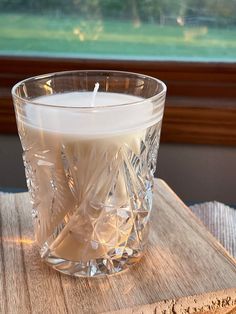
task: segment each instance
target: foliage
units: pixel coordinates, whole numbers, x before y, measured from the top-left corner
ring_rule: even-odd
[[[236,0],[150,0],[62,0],[42,0],[38,1],[32,0],[0,0],[0,12],[16,13],[18,12],[39,14],[56,14],[56,16],[65,15],[74,15],[89,19],[101,19],[132,20],[137,27],[143,22],[156,23],[162,25],[167,25],[176,24],[177,19],[182,23],[192,25],[218,26],[223,25],[236,25]]]
[[[15,54],[49,56],[67,56],[105,58],[132,58],[159,59],[204,60],[227,61],[231,60],[235,61],[236,51],[236,29],[232,27],[231,29],[219,28],[209,28],[204,26],[190,27],[185,25],[182,27],[154,24],[156,23],[142,23],[139,28],[130,21],[122,20],[90,20],[73,16],[66,17],[56,16],[40,15],[18,13],[12,14],[2,13],[0,16],[0,53]]]

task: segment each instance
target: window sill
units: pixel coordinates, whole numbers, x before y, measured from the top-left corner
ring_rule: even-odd
[[[162,142],[188,143],[220,145],[231,145],[236,146],[236,64],[228,63],[210,63],[147,61],[142,61],[71,59],[24,57],[16,57],[0,56],[0,66],[1,70],[0,77],[1,84],[0,89],[0,133],[11,134],[16,133],[16,128],[14,112],[10,92],[12,86],[18,81],[34,75],[59,71],[81,69],[110,69],[137,72],[157,77],[164,81],[168,87],[168,93],[164,118],[163,123],[162,138]]]

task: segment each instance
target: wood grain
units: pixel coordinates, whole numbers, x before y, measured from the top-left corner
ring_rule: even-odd
[[[14,114],[10,91],[13,85],[17,82],[31,76],[58,71],[85,69],[121,70],[141,73],[160,78],[167,84],[168,88],[167,103],[163,126],[162,141],[167,142],[186,143],[232,145],[236,146],[236,64],[228,63],[200,63],[196,62],[152,61],[116,60],[101,60],[54,58],[6,56],[0,56],[0,133],[5,133],[12,134],[16,133],[16,127]]]
[[[212,144],[234,146],[236,145],[236,108],[219,108],[217,107],[213,108],[191,107],[168,107],[168,104],[165,109],[165,113],[163,121],[162,135],[161,138],[163,142],[183,143],[204,144]]]
[[[174,193],[163,181],[158,180],[155,187],[154,204],[151,220],[152,225],[148,250],[141,262],[122,274],[98,279],[74,278],[60,274],[40,262],[38,251],[34,242],[28,193],[10,194],[0,194],[1,247],[0,254],[0,313],[14,314],[41,313],[117,313],[125,314],[132,313],[153,313],[172,314],[201,312],[210,313],[227,313],[234,310],[236,303],[236,264],[234,259],[230,257],[224,249]]]

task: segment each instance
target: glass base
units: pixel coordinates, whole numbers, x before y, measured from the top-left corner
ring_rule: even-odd
[[[73,276],[80,277],[102,277],[102,276],[115,274],[126,270],[132,265],[133,265],[139,261],[143,255],[144,251],[137,251],[127,248],[126,248],[121,257],[118,254],[111,257],[105,258],[92,259],[86,262],[82,261],[72,261],[64,259],[54,255],[49,249],[41,254],[41,257],[43,261],[54,269],[62,273]]]

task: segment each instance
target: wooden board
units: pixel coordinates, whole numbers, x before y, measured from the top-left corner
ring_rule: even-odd
[[[94,279],[74,278],[61,274],[51,269],[40,261],[37,248],[34,242],[29,199],[27,193],[13,194],[0,194],[0,228],[1,232],[0,261],[0,313],[14,314],[19,313],[25,314],[30,313],[120,313],[124,314],[133,313],[176,313],[194,313],[198,312],[215,313],[236,313],[236,264],[234,259],[230,257],[224,249],[164,182],[157,179],[155,188],[154,205],[151,220],[152,224],[149,245],[146,255],[139,263],[124,273],[107,278]]]

